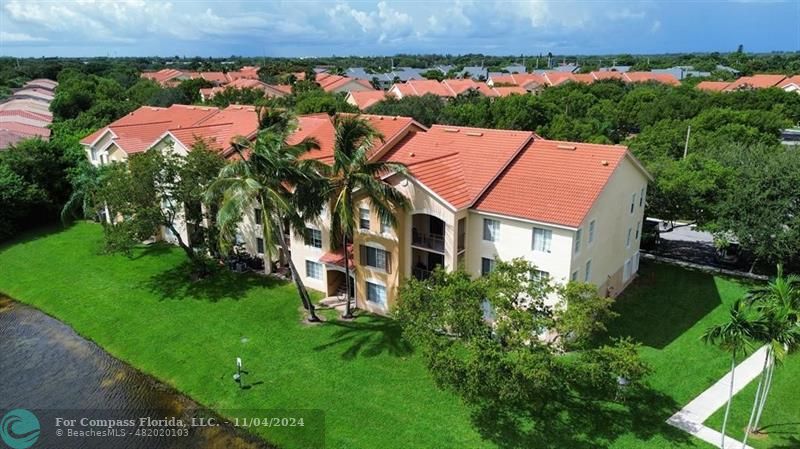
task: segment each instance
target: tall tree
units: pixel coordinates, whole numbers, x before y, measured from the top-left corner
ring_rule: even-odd
[[[753,310],[743,301],[737,300],[729,310],[728,321],[710,328],[703,334],[703,340],[707,343],[716,345],[731,354],[731,374],[728,400],[726,406],[721,432],[722,436],[720,448],[725,449],[726,431],[732,401],[737,357],[743,355],[753,344],[754,335],[760,332],[757,328],[760,324],[753,314]]]
[[[293,125],[282,126],[286,119],[261,130],[254,142],[243,141],[240,146],[239,159],[225,166],[208,190],[207,197],[219,199],[219,211],[217,217],[220,227],[220,235],[223,245],[232,242],[243,215],[255,206],[259,209],[262,234],[264,244],[265,270],[269,271],[272,256],[276,254],[276,246],[280,247],[288,260],[293,281],[297,288],[303,307],[309,312],[309,321],[319,321],[314,306],[291,257],[285,237],[285,221],[305,238],[304,222],[318,216],[327,197],[326,184],[319,174],[321,167],[316,161],[299,159],[304,153],[319,146],[314,139],[305,139],[295,145],[286,142],[293,129]]]
[[[359,203],[366,199],[384,222],[397,226],[396,213],[409,207],[409,200],[399,191],[381,177],[390,173],[407,174],[406,168],[401,164],[370,159],[374,143],[383,138],[370,124],[357,116],[349,115],[340,115],[335,118],[334,160],[332,166],[323,166],[321,171],[328,181],[332,199],[331,213],[332,217],[331,232],[333,242],[340,242],[345,256],[345,280],[347,288],[344,318],[352,318],[350,279],[350,252],[347,245],[353,241],[353,236],[357,226]]]

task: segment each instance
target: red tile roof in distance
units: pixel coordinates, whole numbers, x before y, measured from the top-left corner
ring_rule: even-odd
[[[778,84],[778,87],[783,88],[784,88],[790,85],[794,85],[800,88],[800,75],[796,75],[794,76],[785,78],[785,79]]]
[[[0,122],[0,130],[9,131],[20,134],[31,136],[50,137],[51,131],[49,128],[27,124],[14,122]]]
[[[371,91],[361,91],[363,92],[351,91],[349,94],[360,110],[364,110],[386,98],[386,92],[379,90],[375,90]]]
[[[345,256],[342,250],[340,248],[339,250],[327,252],[322,255],[319,259],[319,262],[324,264],[345,267]],[[352,244],[347,244],[348,253],[351,255],[348,261],[349,268],[354,268],[354,259],[352,255]]]
[[[617,79],[624,80],[623,72],[613,71],[594,71],[590,73],[592,77],[596,80]]]
[[[680,83],[674,75],[667,73],[661,73],[643,72],[625,72],[623,75],[625,80],[632,82],[657,82],[670,85],[679,85]]]
[[[433,125],[428,131],[409,134],[383,156],[383,160],[404,163],[415,178],[457,209],[469,206],[508,162],[534,135],[530,132]]]
[[[621,146],[590,144],[535,139],[493,183],[475,204],[476,210],[571,227],[579,227],[596,199],[627,152],[626,147]]]
[[[707,91],[714,91],[719,92],[725,90],[729,86],[730,82],[722,81],[702,81],[695,86],[697,89]]]
[[[443,84],[435,80],[409,80],[404,83],[397,83],[393,86],[398,86],[404,96],[422,96],[427,94],[431,94],[442,97],[451,97],[455,96],[454,93]]]
[[[725,90],[728,91],[750,88],[767,88],[775,86],[781,83],[786,78],[784,75],[766,74],[757,74],[752,76],[742,77],[732,82]]]
[[[518,86],[502,86],[500,87],[493,87],[492,89],[496,92],[498,96],[503,97],[511,95],[523,95],[529,93],[524,87]]]
[[[547,71],[542,75],[549,86],[556,86],[569,81],[576,81],[575,74],[567,72]]]

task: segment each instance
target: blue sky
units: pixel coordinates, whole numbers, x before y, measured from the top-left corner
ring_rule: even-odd
[[[0,55],[25,56],[114,56],[170,55],[193,56],[265,55],[276,56],[386,55],[401,53],[476,53],[508,55],[548,53],[577,54],[654,53],[702,51],[733,51],[741,43],[747,51],[800,51],[800,0],[782,2],[761,0],[715,1],[587,1],[555,0],[503,1],[487,0],[277,1],[95,0],[67,1],[0,0]]]

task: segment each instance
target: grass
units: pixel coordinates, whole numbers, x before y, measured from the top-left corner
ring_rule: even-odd
[[[349,323],[332,321],[316,326],[301,325],[298,300],[293,286],[257,277],[226,273],[198,283],[187,283],[183,267],[184,257],[177,248],[158,246],[138,250],[132,258],[99,254],[102,236],[97,225],[82,223],[62,231],[33,233],[0,249],[0,291],[59,318],[115,356],[177,388],[199,402],[216,410],[305,409],[323,410],[325,418],[325,444],[327,448],[420,447],[443,448],[516,447],[641,449],[711,447],[662,422],[725,373],[728,361],[726,354],[701,342],[699,337],[709,325],[724,320],[727,305],[743,293],[745,286],[730,280],[658,264],[643,264],[641,277],[628,289],[615,306],[621,316],[609,326],[612,336],[631,336],[644,344],[642,355],[652,366],[652,400],[591,412],[584,406],[552,419],[545,428],[533,433],[528,422],[511,428],[497,416],[477,416],[455,396],[435,387],[421,360],[402,339],[397,324],[389,319],[364,315]],[[261,428],[260,433],[267,441],[286,448],[304,447],[303,437],[288,431]],[[248,390],[239,390],[231,380],[234,358],[239,356],[246,362]]]
[[[797,382],[800,377],[800,354],[793,354],[786,359],[783,365],[776,367],[773,383],[761,420],[762,434],[748,438],[748,445],[758,448],[785,449],[800,449],[800,389]],[[757,379],[735,396],[732,404],[728,435],[741,441],[752,407],[757,384]],[[724,413],[724,409],[714,414],[706,421],[706,425],[716,429],[721,429]]]

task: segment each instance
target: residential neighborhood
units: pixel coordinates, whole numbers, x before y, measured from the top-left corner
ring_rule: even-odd
[[[388,0],[304,2],[193,0],[188,2],[7,0],[0,7],[0,339],[0,448],[253,449],[522,449],[800,449],[800,217],[800,51],[799,9],[791,2],[502,1],[425,3]]]

